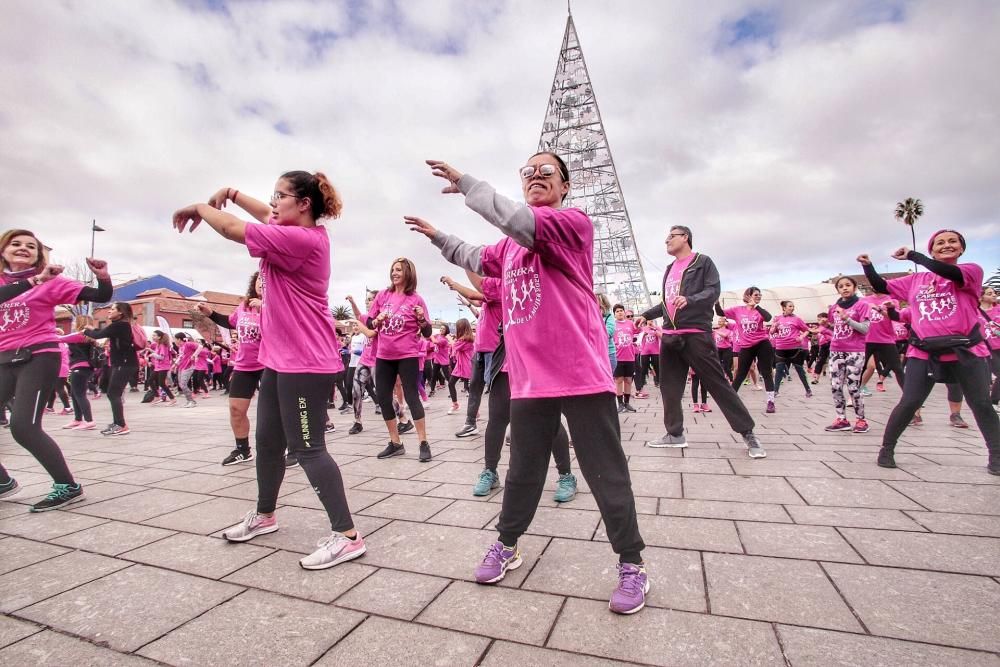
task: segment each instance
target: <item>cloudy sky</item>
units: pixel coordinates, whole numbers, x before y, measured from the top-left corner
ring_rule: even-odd
[[[117,279],[160,273],[197,288],[241,292],[255,264],[242,248],[204,228],[181,237],[170,229],[171,211],[229,185],[266,200],[279,173],[291,169],[323,170],[341,190],[345,203],[343,218],[328,224],[333,244],[332,305],[368,286],[385,286],[390,261],[401,254],[415,259],[431,314],[456,317],[453,299],[436,278],[457,274],[423,238],[404,229],[401,216],[413,213],[474,242],[494,242],[497,233],[440,188],[421,161],[442,158],[518,197],[517,169],[536,148],[567,14],[563,0],[404,0],[325,2],[68,0],[6,2],[0,32],[0,192],[7,207],[3,226],[36,230],[60,262],[75,263],[89,253],[91,219],[108,231],[97,236],[97,256],[107,258]],[[971,246],[966,257],[992,272],[1000,265],[1000,76],[1000,4],[991,0],[946,2],[648,1],[574,0],[573,14],[647,272],[654,286],[665,265],[662,238],[671,223],[694,227],[696,248],[714,257],[727,288],[808,284],[857,269],[853,259],[861,251],[885,258],[880,269],[904,266],[886,258],[894,247],[910,243],[908,230],[891,216],[897,200],[921,197],[927,213],[918,224],[918,247],[939,227],[963,230]]]

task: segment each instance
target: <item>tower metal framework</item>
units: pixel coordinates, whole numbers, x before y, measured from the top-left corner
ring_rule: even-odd
[[[553,151],[566,161],[570,172],[571,191],[566,204],[585,210],[595,226],[594,243],[593,280],[595,291],[603,291],[613,303],[620,303],[634,310],[642,310],[649,306],[649,294],[632,227],[603,125],[596,98],[572,17],[569,13],[540,139],[538,151]]]

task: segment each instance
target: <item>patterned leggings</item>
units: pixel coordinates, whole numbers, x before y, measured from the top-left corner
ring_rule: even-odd
[[[838,352],[830,352],[829,363],[829,373],[835,409],[838,419],[846,419],[846,402],[844,392],[845,385],[851,397],[856,416],[860,419],[864,419],[864,409],[863,400],[860,393],[860,382],[864,368],[865,354],[861,352]]]

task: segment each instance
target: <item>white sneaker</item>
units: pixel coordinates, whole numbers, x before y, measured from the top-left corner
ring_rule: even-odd
[[[224,538],[231,542],[243,542],[248,541],[257,536],[278,531],[278,527],[274,516],[266,517],[258,514],[255,510],[251,510],[245,516],[242,522],[226,530],[223,534]]]
[[[447,415],[452,415],[456,414],[460,411],[460,407],[457,403],[453,403],[451,407],[447,412]]]
[[[187,400],[183,406],[185,408],[193,408],[197,406],[196,402],[192,400]]]
[[[653,448],[685,448],[688,446],[684,435],[674,436],[668,433],[663,436],[654,440],[646,442],[646,446]]]
[[[366,552],[366,546],[359,532],[354,541],[339,532],[335,532],[317,543],[318,549],[308,556],[302,558],[299,562],[302,568],[312,570],[325,569],[359,557]]]

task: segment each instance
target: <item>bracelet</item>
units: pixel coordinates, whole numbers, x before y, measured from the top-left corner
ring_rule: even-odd
[[[236,197],[238,196],[239,192],[238,190],[234,190],[232,197],[230,197],[230,200],[234,203],[236,203]]]

